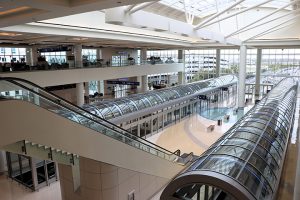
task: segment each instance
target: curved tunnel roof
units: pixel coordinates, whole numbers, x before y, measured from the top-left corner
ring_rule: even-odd
[[[166,197],[179,197],[184,195],[181,190],[184,186],[186,192],[188,184],[195,183],[217,187],[226,192],[237,199],[250,199],[256,200],[273,199],[277,191],[287,147],[289,135],[293,119],[296,100],[297,86],[293,79],[289,78],[282,81],[264,98],[245,115],[228,131],[204,153],[183,173],[177,177],[168,185],[163,194],[161,199],[169,199]]]
[[[118,117],[140,110],[161,104],[165,102],[169,101],[190,95],[201,93],[211,89],[228,85],[233,84],[237,82],[237,77],[233,75],[228,75],[215,78],[197,82],[189,84],[172,87],[153,91],[150,91],[143,94],[137,94],[113,100],[107,100],[95,102],[91,104],[87,104],[83,106],[83,108],[108,120],[114,118]]]

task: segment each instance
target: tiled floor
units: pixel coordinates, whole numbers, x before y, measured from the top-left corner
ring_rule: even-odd
[[[175,151],[178,149],[180,149],[182,153],[188,153],[192,152],[196,155],[200,155],[224,133],[233,125],[236,120],[236,116],[231,116],[231,120],[227,123],[225,123],[221,126],[217,126],[217,122],[202,117],[197,114],[185,119],[178,123],[147,139],[148,140],[161,146],[171,151]],[[215,125],[215,130],[211,132],[205,131],[209,125]]]
[[[16,182],[9,179],[4,175],[3,175],[1,176],[0,177],[0,200],[61,200],[61,197],[60,186],[59,182],[52,183],[50,186],[40,189],[39,192],[33,192],[30,190],[21,185]]]

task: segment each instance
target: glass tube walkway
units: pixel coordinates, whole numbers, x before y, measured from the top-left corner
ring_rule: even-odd
[[[236,84],[237,82],[237,77],[233,75],[227,75],[216,78],[206,80],[184,85],[181,85],[174,87],[152,91],[147,92],[143,94],[136,94],[129,97],[125,97],[113,100],[107,100],[95,102],[91,104],[84,105],[83,108],[88,111],[101,117],[107,120],[118,117],[141,110],[147,108],[162,104],[163,103],[177,99],[191,95],[198,95],[216,88]]]
[[[211,199],[264,200],[275,199],[280,179],[292,124],[295,110],[297,90],[298,85],[291,77],[283,80],[264,98],[243,117],[228,131],[193,163],[186,171],[176,177],[164,190],[161,197],[162,200],[182,199],[205,200]]]

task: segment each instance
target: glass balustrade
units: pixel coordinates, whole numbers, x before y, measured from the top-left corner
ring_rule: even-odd
[[[168,160],[172,161],[176,160],[177,156],[171,152],[146,140],[133,135],[125,130],[109,122],[104,120],[97,116],[60,98],[51,93],[48,92],[32,83],[20,79],[8,78],[0,78],[0,91],[2,91],[0,94],[1,99],[12,99],[26,101],[48,110],[57,114],[74,122],[96,131],[100,133],[137,148],[152,154]]]

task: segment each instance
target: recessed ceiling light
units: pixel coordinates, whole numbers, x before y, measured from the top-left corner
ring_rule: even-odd
[[[25,10],[30,10],[30,7],[26,6],[22,6],[22,7],[15,8],[7,10],[0,12],[0,15],[6,15],[15,13],[20,12],[27,11]]]
[[[17,33],[4,32],[0,32],[0,36],[9,36],[13,37],[18,36],[23,34]]]
[[[89,39],[87,38],[86,38],[74,37],[76,38],[72,38],[72,40],[80,41],[87,40]]]

